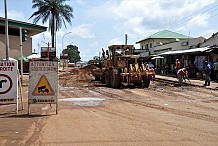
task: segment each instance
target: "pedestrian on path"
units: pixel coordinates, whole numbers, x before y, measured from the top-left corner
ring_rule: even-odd
[[[215,63],[213,65],[214,70],[214,74],[215,80],[217,80],[218,82],[218,58]]]
[[[177,73],[177,75],[179,82],[180,88],[183,84],[183,79],[188,78],[188,70],[187,72],[186,68],[181,68],[183,69],[179,69]]]
[[[181,64],[179,60],[177,58],[175,64],[175,70],[176,76],[177,78],[177,73],[180,68],[181,68]]]
[[[176,65],[175,68],[176,68],[176,72],[181,68],[181,64],[179,60],[177,58],[175,64]]]
[[[205,78],[205,82],[204,86],[210,86],[210,78],[211,70],[211,66],[209,65],[207,61],[205,61],[205,63],[203,64],[205,64],[204,68]]]

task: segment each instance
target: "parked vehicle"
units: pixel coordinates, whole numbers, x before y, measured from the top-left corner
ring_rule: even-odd
[[[75,63],[68,63],[67,66],[70,67],[75,67]]]

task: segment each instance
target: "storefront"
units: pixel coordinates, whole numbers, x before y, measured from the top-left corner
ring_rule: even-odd
[[[217,49],[206,47],[202,47],[204,48],[199,48],[184,50],[175,51],[171,51],[159,54],[159,56],[163,56],[164,58],[164,60],[162,65],[163,67],[164,65],[166,71],[166,68],[168,69],[166,72],[175,74],[175,60],[177,59],[180,61],[181,65],[181,67],[185,67],[189,69],[190,69],[191,72],[194,68],[196,71],[196,72],[200,72],[204,69],[203,68],[204,61],[212,62],[215,59],[213,54],[216,54]]]

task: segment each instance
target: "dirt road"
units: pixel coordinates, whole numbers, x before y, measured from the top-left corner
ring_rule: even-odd
[[[107,88],[103,85],[97,82],[92,81],[92,75],[84,69],[75,69],[66,74],[60,75],[59,86],[59,99],[58,114],[55,116],[55,106],[42,105],[32,106],[32,116],[26,115],[26,110],[22,111],[17,115],[13,113],[8,114],[9,108],[4,108],[0,106],[1,113],[0,130],[0,145],[68,145],[83,146],[121,145],[125,146],[130,145],[144,145],[179,146],[184,145],[197,146],[201,145],[214,146],[218,145],[218,91],[210,90],[203,88],[188,86],[180,88],[172,84],[161,82],[155,82],[147,89],[143,89],[131,86],[124,86],[120,89]]]

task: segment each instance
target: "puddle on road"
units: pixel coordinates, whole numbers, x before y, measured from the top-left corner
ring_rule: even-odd
[[[101,102],[105,100],[104,98],[87,97],[83,98],[70,98],[60,99],[57,101],[61,101],[72,102],[73,105],[82,106],[97,106],[101,104]]]

